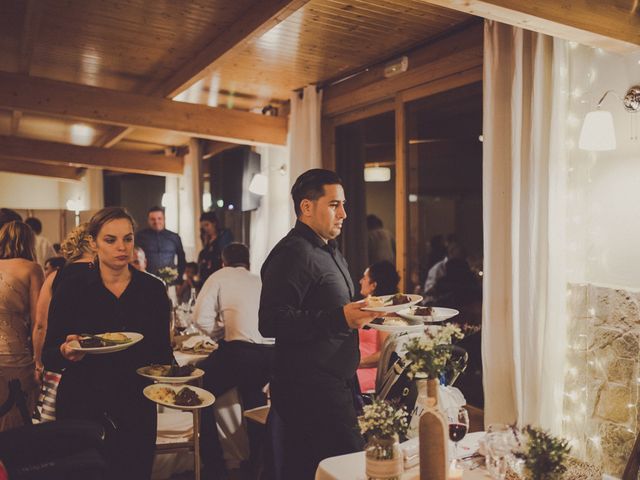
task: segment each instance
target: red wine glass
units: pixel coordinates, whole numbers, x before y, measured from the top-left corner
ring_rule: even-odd
[[[463,407],[456,407],[449,410],[447,413],[449,425],[449,437],[452,442],[454,442],[454,459],[457,459],[457,448],[458,442],[464,438],[469,428],[469,420],[468,411]]]

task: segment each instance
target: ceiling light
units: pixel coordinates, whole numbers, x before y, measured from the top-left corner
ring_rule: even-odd
[[[391,169],[387,167],[371,166],[373,167],[365,167],[364,172],[364,178],[365,182],[385,182],[391,180]]]

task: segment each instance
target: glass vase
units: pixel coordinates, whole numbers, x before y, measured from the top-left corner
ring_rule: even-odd
[[[366,463],[365,464],[367,480],[399,480],[404,470],[404,461],[402,451],[400,447],[398,435],[385,437],[371,436],[365,450]]]

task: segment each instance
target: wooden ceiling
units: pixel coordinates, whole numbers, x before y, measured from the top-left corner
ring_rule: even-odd
[[[137,152],[162,154],[168,146],[185,145],[191,136],[229,141],[283,143],[287,121],[252,113],[226,121],[223,111],[257,112],[267,105],[275,106],[283,116],[287,114],[287,103],[292,91],[310,84],[325,84],[432,39],[468,20],[470,15],[429,4],[421,0],[157,0],[28,0],[0,2],[0,89],[6,93],[0,100],[0,135],[83,146],[114,147],[124,155]],[[167,108],[161,97],[211,107],[195,111]],[[253,137],[250,131],[262,130],[267,123],[272,133],[262,137]],[[201,124],[182,127],[180,119],[198,118]],[[122,110],[136,108],[137,118]],[[245,124],[246,138],[237,133]],[[217,125],[233,124],[224,132]],[[160,111],[172,118],[164,123]],[[152,96],[159,100],[145,101]]]

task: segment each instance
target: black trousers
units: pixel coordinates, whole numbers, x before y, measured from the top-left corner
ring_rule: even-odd
[[[250,409],[266,404],[266,395],[261,391],[270,380],[271,365],[273,360],[273,346],[256,344],[242,341],[234,341],[228,342],[220,341],[218,349],[211,353],[209,357],[201,362],[198,366],[204,370],[203,387],[218,397],[234,387],[239,391],[244,409]],[[201,449],[203,462],[206,470],[216,472],[225,472],[224,463],[212,406],[203,410],[201,420]],[[254,436],[250,429],[249,433],[250,447],[254,447]]]
[[[277,383],[272,387],[272,404],[282,421],[284,437],[283,441],[284,455],[283,476],[285,480],[313,480],[320,461],[329,457],[361,451],[364,446],[364,441],[359,431],[354,403],[353,386],[352,382],[337,379],[332,382],[323,381],[311,386],[304,386],[290,382],[284,385]]]
[[[108,466],[106,478],[138,480],[150,479],[155,450],[157,430],[157,406],[142,395],[142,388],[135,387],[127,391],[116,390],[98,391],[77,383],[74,378],[65,378],[63,374],[56,401],[56,415],[58,420],[75,419],[92,421],[104,427],[105,431],[105,449],[104,453]]]

